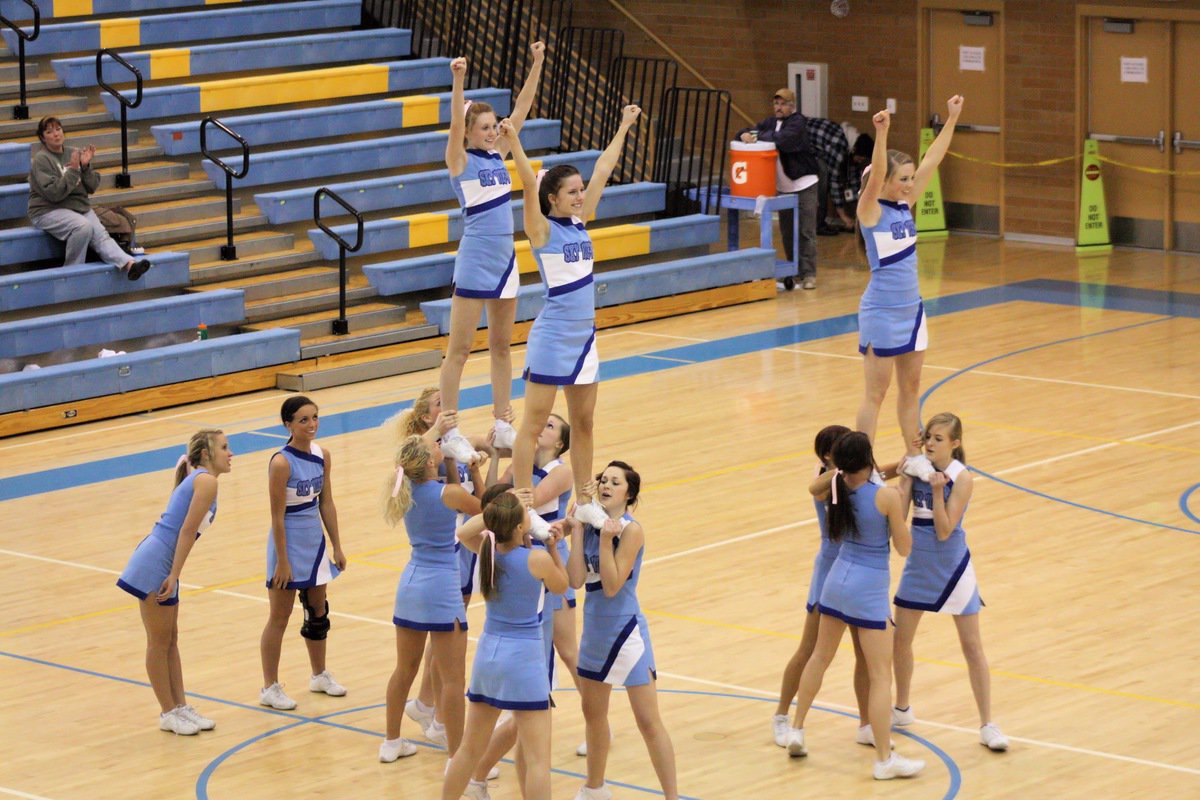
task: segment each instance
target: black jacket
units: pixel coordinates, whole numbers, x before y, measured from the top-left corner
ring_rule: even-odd
[[[745,128],[737,133],[738,138],[745,132],[757,131],[759,141],[769,141],[775,143],[783,170],[789,179],[795,180],[805,175],[818,175],[818,168],[816,157],[810,145],[805,119],[801,113],[797,112],[783,118],[783,125],[776,131],[777,117],[772,116],[760,122],[753,128]]]

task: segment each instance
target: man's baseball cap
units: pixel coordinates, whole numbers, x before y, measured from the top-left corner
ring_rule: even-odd
[[[780,99],[788,103],[795,104],[796,100],[795,94],[791,89],[785,88],[781,88],[773,96],[774,99]]]

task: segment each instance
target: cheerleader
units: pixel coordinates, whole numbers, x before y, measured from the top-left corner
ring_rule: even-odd
[[[531,487],[536,442],[552,410],[558,386],[563,385],[574,438],[570,459],[575,482],[577,518],[599,529],[608,516],[583,485],[592,472],[593,418],[597,394],[599,362],[595,341],[595,296],[592,272],[594,251],[584,223],[593,217],[606,184],[620,157],[627,133],[641,113],[637,105],[627,105],[622,112],[622,118],[614,138],[597,161],[586,188],[577,168],[562,164],[549,169],[539,182],[511,124],[502,122],[499,130],[510,146],[524,193],[524,228],[547,290],[545,304],[529,332],[525,372],[525,406],[512,458],[514,482],[518,489]]]
[[[231,470],[233,456],[224,432],[207,428],[193,435],[175,471],[175,486],[165,510],[150,534],[139,543],[116,585],[138,598],[141,618],[147,635],[146,665],[149,681],[161,708],[159,729],[181,735],[192,735],[215,728],[215,721],[201,715],[186,699],[178,641],[178,584],[183,567],[194,544],[215,518],[217,507],[218,477]]]
[[[444,719],[448,750],[452,756],[458,748],[463,728],[467,616],[460,591],[460,577],[454,537],[456,513],[479,514],[480,502],[456,482],[457,469],[449,470],[447,484],[437,480],[442,457],[439,444],[418,436],[409,436],[396,451],[394,473],[389,477],[385,505],[385,520],[394,527],[402,518],[413,553],[400,579],[395,596],[393,620],[396,632],[397,664],[386,688],[386,737],[379,750],[379,761],[388,762],[415,754],[416,746],[399,736],[405,701],[419,666],[427,632],[431,640],[432,666],[439,675],[441,690],[437,705]]]
[[[908,474],[926,481],[934,469],[914,445],[919,429],[919,383],[927,342],[926,318],[918,286],[917,253],[917,229],[911,210],[914,202],[919,201],[948,149],[962,108],[963,97],[956,95],[948,100],[948,120],[917,168],[908,154],[886,148],[891,114],[883,110],[872,117],[876,132],[872,161],[856,208],[872,276],[859,304],[859,352],[864,356],[865,394],[857,415],[856,427],[874,440],[880,409],[895,370],[898,394],[897,411],[903,440],[910,456],[904,467]]]
[[[607,720],[612,687],[623,685],[665,797],[670,800],[678,799],[675,758],[672,742],[659,713],[656,691],[656,670],[647,622],[640,609],[636,594],[644,552],[645,535],[641,525],[627,513],[638,502],[640,475],[626,463],[612,460],[589,489],[595,489],[607,520],[598,528],[569,519],[572,540],[568,569],[571,585],[577,589],[586,585],[587,592],[578,666],[580,692],[586,725],[587,779],[575,800],[607,800],[613,796],[604,781],[611,736]]]
[[[299,634],[305,639],[312,673],[308,686],[311,692],[341,697],[347,692],[326,669],[326,640],[330,625],[326,585],[346,569],[331,481],[332,460],[330,451],[314,443],[319,427],[318,408],[309,398],[297,395],[283,401],[280,417],[290,437],[286,446],[271,457],[268,476],[272,524],[267,543],[267,583],[270,612],[259,643],[264,685],[260,693],[260,704],[282,710],[293,710],[297,703],[286,694],[277,678],[282,641],[298,592],[304,615]],[[326,552],[326,532],[333,551],[332,562]]]
[[[775,745],[786,748],[790,728],[788,714],[791,704],[797,693],[800,677],[815,645],[820,617],[817,607],[824,581],[839,552],[840,543],[829,539],[825,504],[829,497],[831,480],[834,474],[832,459],[833,446],[842,436],[850,432],[849,428],[839,425],[830,425],[818,432],[814,442],[814,450],[819,460],[818,473],[808,489],[814,498],[815,511],[820,531],[821,543],[814,564],[806,606],[806,616],[801,640],[783,675],[780,696],[775,714],[772,719],[772,732]],[[860,723],[856,739],[857,743],[874,747],[873,732],[867,716],[867,702],[869,687],[869,679],[856,627],[851,627],[850,631],[855,654],[854,689],[858,705]]]
[[[446,356],[439,375],[441,398],[448,411],[458,411],[460,380],[483,312],[486,307],[496,447],[512,448],[515,432],[509,420],[512,376],[510,347],[520,281],[514,251],[510,177],[504,162],[509,143],[497,135],[497,118],[489,103],[464,101],[464,84],[467,68],[466,58],[455,58],[450,65],[452,73],[451,121],[445,158],[454,190],[463,209],[463,232],[455,258],[450,328]],[[544,44],[536,41],[531,45],[532,67],[508,119],[518,133],[533,103],[544,60]],[[472,459],[475,451],[454,426],[442,440],[446,454],[462,462]]]
[[[860,643],[869,676],[868,718],[872,727],[877,760],[872,771],[876,780],[915,776],[924,766],[924,761],[906,758],[890,750],[890,719],[892,640],[888,626],[889,534],[900,554],[908,553],[912,541],[904,522],[903,505],[898,491],[870,481],[875,465],[870,441],[865,433],[853,432],[842,436],[833,447],[834,468],[827,511],[830,541],[841,543],[839,552],[825,579],[817,605],[820,614],[817,641],[800,679],[794,726],[788,735],[787,747],[790,757],[806,756],[804,722],[848,624],[858,629]]]
[[[962,522],[973,488],[973,477],[965,465],[961,420],[952,413],[940,413],[931,418],[925,426],[924,451],[936,470],[929,482],[916,479],[912,481],[913,543],[895,597],[896,615],[895,647],[896,705],[892,713],[892,724],[904,726],[915,722],[909,699],[914,662],[912,644],[924,611],[953,615],[980,719],[980,743],[994,751],[1006,751],[1009,742],[991,717],[990,694],[990,674],[980,635],[979,614],[982,604]]]
[[[482,515],[459,527],[457,536],[464,545],[480,554],[480,589],[488,605],[485,627],[478,644],[467,695],[470,705],[462,745],[449,764],[442,792],[443,800],[459,798],[468,787],[468,780],[494,736],[495,725],[502,710],[511,711],[519,743],[517,770],[522,796],[531,800],[547,800],[550,796],[550,685],[544,662],[542,632],[543,603],[546,592],[561,594],[567,587],[567,576],[556,545],[562,526],[558,526],[545,548],[526,548],[521,545],[529,516],[517,495],[507,491],[486,506]],[[481,796],[475,783],[471,797],[486,797],[486,783]]]

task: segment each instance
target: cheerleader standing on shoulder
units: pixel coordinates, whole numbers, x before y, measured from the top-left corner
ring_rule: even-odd
[[[509,144],[524,193],[524,227],[546,289],[545,303],[529,333],[525,372],[525,406],[512,456],[513,479],[516,489],[531,489],[536,442],[552,410],[559,385],[563,386],[574,440],[569,454],[575,487],[576,518],[598,528],[607,516],[584,487],[592,473],[593,421],[599,376],[599,360],[595,342],[595,296],[592,273],[594,252],[584,222],[592,218],[623,148],[626,135],[641,113],[636,105],[625,106],[616,135],[598,159],[586,188],[577,168],[560,164],[547,171],[539,182],[512,126],[502,122],[501,134]]]
[[[953,615],[979,715],[981,744],[996,752],[1007,750],[1008,740],[991,718],[991,690],[989,665],[983,650],[978,616],[982,605],[971,555],[966,543],[962,521],[973,490],[973,477],[964,464],[961,420],[951,413],[940,413],[925,424],[925,452],[936,470],[928,482],[914,478],[911,489],[913,516],[913,548],[907,560],[894,601],[896,606],[895,654],[896,704],[892,713],[892,724],[904,726],[916,721],[909,700],[914,663],[913,641],[924,611]]]
[[[304,617],[299,633],[305,641],[311,668],[309,691],[343,697],[347,692],[326,669],[326,641],[330,625],[326,586],[346,568],[331,484],[332,454],[313,442],[319,428],[318,406],[305,396],[292,396],[281,405],[281,419],[290,436],[287,446],[272,456],[269,466],[269,490],[272,523],[267,544],[267,582],[270,610],[260,643],[264,688],[260,692],[259,704],[282,710],[294,709],[297,703],[286,694],[277,677],[281,647],[298,591]],[[333,551],[331,560],[326,547],[326,532]]]
[[[186,699],[178,641],[178,582],[192,546],[216,517],[218,478],[232,468],[232,456],[226,436],[220,430],[206,429],[191,436],[187,452],[177,465],[174,487],[166,509],[150,534],[138,545],[117,582],[117,586],[138,598],[141,618],[147,635],[146,665],[149,681],[161,708],[159,729],[181,735],[192,735],[215,727],[214,721],[201,715]]]
[[[917,232],[910,208],[924,195],[925,189],[948,150],[963,103],[961,95],[949,99],[947,123],[916,168],[910,155],[886,148],[891,114],[883,110],[872,117],[876,132],[874,150],[857,207],[857,214],[872,274],[859,306],[859,350],[864,356],[865,392],[854,426],[874,441],[880,409],[892,379],[893,365],[896,373],[898,420],[907,454],[911,457],[905,467],[908,474],[927,479],[932,469],[914,444],[918,435],[920,375],[927,343],[925,314],[919,291],[916,254]]]

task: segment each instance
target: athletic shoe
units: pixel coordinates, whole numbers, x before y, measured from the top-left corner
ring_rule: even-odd
[[[431,707],[427,712],[420,707],[418,700],[415,698],[406,702],[405,707],[405,714],[415,722],[419,724],[423,731],[425,730],[434,719],[434,711]]]
[[[171,732],[177,735],[195,735],[199,733],[200,729],[199,725],[179,713],[180,708],[176,708],[160,714],[160,730]]]
[[[575,752],[577,756],[582,757],[586,757],[588,752],[587,744],[586,739],[582,743],[578,745]]]
[[[925,766],[925,761],[918,759],[910,759],[893,752],[887,760],[882,762],[876,761],[873,768],[873,775],[876,780],[888,780],[899,777],[912,777],[919,773]]]
[[[585,504],[579,504],[574,508],[573,518],[596,529],[600,529],[609,518],[607,513],[595,499]]]
[[[434,720],[424,731],[427,739],[433,743],[444,747],[448,747],[448,740],[445,725]]]
[[[994,723],[988,723],[980,728],[980,742],[991,750],[999,752],[1007,750],[1009,745],[1008,739]]]
[[[346,688],[338,683],[329,672],[330,671],[326,670],[319,674],[311,676],[309,686],[310,692],[319,693],[324,693],[330,696],[338,697],[345,696],[347,692]]]
[[[444,455],[454,458],[458,462],[469,465],[477,461],[478,457],[474,448],[466,438],[460,434],[454,433],[444,438],[441,442],[441,449]]]
[[[209,718],[202,716],[191,704],[181,706],[176,709],[177,714],[194,723],[198,726],[201,731],[212,731],[215,727],[215,721]]]
[[[923,454],[917,454],[919,455],[906,457],[900,471],[904,474],[928,482],[936,470],[933,466],[928,457]]]
[[[772,720],[773,738],[776,745],[780,747],[787,747],[788,734],[790,730],[789,717],[786,715],[773,715]]]
[[[260,691],[260,705],[271,707],[278,710],[293,710],[297,706],[296,702],[286,695],[280,683],[276,682]]]
[[[127,276],[128,280],[135,281],[141,278],[143,274],[151,268],[151,262],[145,259],[140,259],[133,262],[128,269]]]
[[[903,709],[897,707],[893,707],[891,715],[892,719],[892,724],[895,726],[904,727],[915,723],[915,717],[910,705]]]
[[[858,729],[855,740],[857,744],[871,747],[875,747],[875,739],[872,727],[870,724],[858,727]],[[891,740],[890,745],[891,749],[895,750],[895,743]]]
[[[610,800],[613,796],[612,792],[608,789],[606,783],[598,788],[587,787],[586,783],[575,796],[575,800]]]
[[[531,537],[539,541],[547,541],[551,536],[550,524],[543,519],[540,515],[530,508],[528,511],[529,531]]]
[[[498,779],[500,772],[499,765],[495,765],[489,772],[486,777],[486,781],[490,781]]]
[[[787,742],[787,749],[789,756],[795,758],[807,756],[807,751],[804,740],[804,729],[790,728],[788,733]]]
[[[495,730],[514,718],[513,712],[509,710],[502,710],[498,717],[494,727]]]
[[[478,782],[472,779],[464,791],[462,796],[476,800],[490,800],[490,795],[488,791],[488,786],[486,782]]]
[[[512,449],[514,445],[516,436],[516,430],[511,424],[504,420],[496,419],[494,422],[494,427],[495,435],[493,439],[493,446],[499,449]]]
[[[415,744],[403,738],[398,738],[393,740],[385,739],[379,749],[379,761],[385,763],[390,763],[402,758],[411,756],[417,754],[417,748]]]
[[[809,276],[804,278],[801,285],[804,290],[812,290],[816,288],[816,282],[815,277]]]

